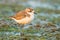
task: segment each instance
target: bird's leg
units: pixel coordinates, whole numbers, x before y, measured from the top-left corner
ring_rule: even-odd
[[[34,25],[31,23],[27,24],[30,25]]]
[[[32,23],[28,24],[31,25],[32,25]]]
[[[22,25],[18,23],[18,27],[20,27]]]
[[[26,25],[23,24],[21,24],[21,28],[22,28]]]
[[[21,26],[18,22],[17,24],[17,28],[20,32],[20,26]]]

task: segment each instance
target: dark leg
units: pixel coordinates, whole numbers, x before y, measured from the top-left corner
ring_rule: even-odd
[[[18,24],[17,22],[17,26],[20,28],[22,28],[26,25],[22,24]]]
[[[31,23],[27,24],[30,25],[34,25]]]
[[[22,28],[26,25],[23,24],[21,24],[21,28]]]
[[[31,25],[32,25],[32,23],[28,24]]]

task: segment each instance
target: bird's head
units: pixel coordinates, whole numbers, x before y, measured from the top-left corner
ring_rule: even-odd
[[[27,8],[24,10],[28,13],[34,13],[34,10],[31,8]]]

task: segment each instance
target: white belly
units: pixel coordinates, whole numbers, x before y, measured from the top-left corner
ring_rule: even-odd
[[[17,23],[22,24],[26,24],[30,22],[34,19],[34,15],[29,16],[31,17],[26,17],[22,19],[18,20],[14,19]]]

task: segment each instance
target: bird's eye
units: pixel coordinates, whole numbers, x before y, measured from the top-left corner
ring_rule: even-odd
[[[32,9],[27,12],[32,12],[34,10]]]
[[[31,12],[33,11],[29,11],[27,12]]]

